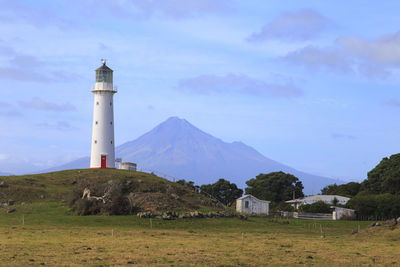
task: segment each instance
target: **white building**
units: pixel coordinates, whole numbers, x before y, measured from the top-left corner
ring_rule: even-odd
[[[236,211],[240,213],[259,214],[264,214],[268,215],[269,213],[269,207],[270,201],[261,200],[251,195],[244,195],[236,200]]]
[[[332,218],[333,220],[350,219],[355,219],[356,216],[355,211],[356,210],[344,208],[340,207],[332,206],[333,207],[330,207],[334,209],[332,214]]]
[[[127,170],[136,171],[137,169],[137,164],[129,162],[121,162],[119,165],[119,169]]]
[[[321,201],[329,205],[338,205],[336,204],[345,205],[350,199],[350,198],[337,195],[312,195],[314,196],[309,196],[302,198],[287,201],[285,202],[291,205],[296,209],[298,209],[301,205],[308,204],[312,204]],[[337,203],[334,203],[336,198]]]
[[[113,95],[117,92],[113,86],[113,70],[106,66],[105,60],[102,60],[102,66],[95,70],[96,74],[96,81],[94,89],[92,91],[94,95],[94,102],[93,123],[92,134],[91,155],[90,168],[115,168],[115,149],[114,134]]]

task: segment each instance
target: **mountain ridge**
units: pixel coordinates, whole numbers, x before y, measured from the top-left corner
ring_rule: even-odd
[[[138,163],[138,169],[146,169],[161,172],[181,179],[192,180],[198,184],[212,183],[221,177],[236,183],[239,187],[244,187],[246,181],[261,173],[267,173],[275,171],[283,171],[293,174],[302,181],[307,194],[318,193],[323,186],[334,183],[338,183],[342,181],[301,172],[291,167],[268,158],[263,155],[255,149],[239,141],[228,143],[205,132],[196,127],[186,120],[175,117],[171,117],[134,140],[126,142],[116,147],[116,155],[126,161]],[[45,171],[51,171],[75,168],[88,168],[90,157],[85,157]]]

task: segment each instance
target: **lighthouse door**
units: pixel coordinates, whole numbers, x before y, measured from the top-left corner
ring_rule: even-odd
[[[101,168],[106,168],[107,166],[107,156],[105,155],[101,155]]]

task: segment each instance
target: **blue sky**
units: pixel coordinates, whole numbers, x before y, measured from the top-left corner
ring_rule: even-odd
[[[400,92],[400,34],[399,1],[350,1],[283,1],[207,0],[126,0],[107,1],[83,0],[22,1],[0,0],[0,120],[2,127],[0,142],[0,171],[18,173],[50,167],[90,154],[90,146],[93,97],[90,90],[94,82],[94,69],[100,66],[100,58],[106,58],[110,67],[115,70],[114,81],[120,91],[115,96],[116,145],[136,138],[172,115],[184,118],[201,129],[228,142],[241,141],[255,148],[266,156],[306,172],[349,180],[361,180],[383,157],[400,152],[399,132]]]

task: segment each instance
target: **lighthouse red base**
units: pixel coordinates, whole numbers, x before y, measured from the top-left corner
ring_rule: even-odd
[[[107,155],[101,155],[101,166],[99,167],[91,167],[88,169],[114,169],[116,168],[107,167]]]

